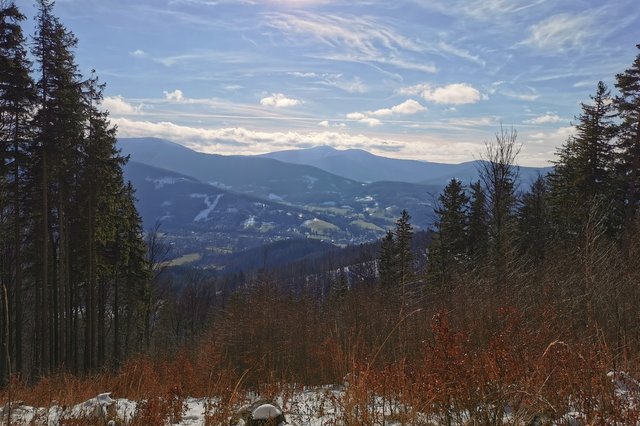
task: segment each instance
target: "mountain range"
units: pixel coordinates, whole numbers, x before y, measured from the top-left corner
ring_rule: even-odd
[[[342,246],[376,240],[392,227],[404,208],[412,215],[411,222],[416,229],[426,229],[433,223],[435,200],[448,181],[454,176],[466,183],[478,180],[477,163],[443,164],[385,158],[360,150],[336,150],[327,146],[294,151],[283,151],[257,156],[225,156],[198,152],[176,143],[154,138],[130,138],[117,141],[122,153],[131,159],[125,167],[125,178],[131,181],[136,191],[138,207],[146,229],[160,221],[162,230],[170,240],[175,256],[189,255],[191,259],[203,259],[223,253],[233,253],[287,240],[313,239]],[[549,169],[521,168],[521,181],[524,183]]]
[[[450,164],[413,160],[397,159],[378,156],[360,149],[338,150],[328,146],[320,146],[306,149],[278,151],[260,155],[260,157],[274,159],[289,163],[312,166],[331,173],[361,182],[389,181],[415,183],[426,185],[444,186],[454,177],[466,184],[478,179],[478,171],[481,166],[481,161],[477,160],[455,164]],[[527,185],[534,181],[539,174],[547,174],[552,168],[520,167],[520,180],[523,185]]]

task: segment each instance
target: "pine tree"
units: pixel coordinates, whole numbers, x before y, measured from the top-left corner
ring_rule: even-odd
[[[69,242],[70,215],[75,174],[79,169],[78,147],[82,141],[83,125],[81,83],[72,51],[78,41],[59,21],[53,14],[53,2],[46,0],[38,0],[39,11],[36,21],[36,33],[32,52],[36,61],[39,77],[36,84],[40,107],[35,117],[35,146],[32,154],[36,164],[33,177],[34,201],[39,207],[34,243],[39,247],[40,275],[37,280],[36,295],[36,372],[45,373],[52,367],[62,362],[64,344],[60,346],[61,318],[61,308],[69,290]]]
[[[547,199],[547,188],[545,179],[540,175],[533,184],[528,192],[523,195],[518,211],[517,241],[519,248],[520,254],[535,265],[539,265],[544,259],[548,242],[551,236],[551,231],[550,216]]]
[[[575,238],[580,232],[592,205],[605,200],[612,203],[608,226],[612,231],[617,225],[616,216],[621,216],[620,205],[616,200],[614,147],[612,141],[617,129],[613,122],[614,113],[609,90],[603,82],[598,82],[595,96],[591,96],[592,102],[589,104],[581,103],[582,113],[577,117],[576,134],[570,137],[558,151],[554,171],[549,175],[550,204],[556,223],[556,232],[564,238]]]
[[[631,66],[622,73],[616,75],[616,81],[615,85],[621,95],[615,97],[614,103],[620,121],[617,146],[621,153],[621,165],[623,181],[625,182],[624,189],[626,196],[625,222],[629,224],[636,220],[640,201],[640,54],[638,54]],[[640,49],[640,43],[636,46]]]
[[[468,216],[468,254],[473,266],[477,267],[481,265],[483,259],[487,253],[489,228],[488,227],[488,216],[486,196],[480,181],[478,181],[470,185],[470,196]]]
[[[23,248],[24,242],[24,229],[27,225],[28,215],[25,209],[25,175],[28,164],[27,154],[30,141],[30,118],[35,100],[34,83],[30,76],[31,64],[27,58],[26,43],[20,24],[25,18],[13,2],[0,2],[0,254],[0,281],[5,285],[9,299],[0,311],[1,347],[7,347],[0,357],[0,378],[4,379],[10,367],[9,360],[13,363],[14,371],[21,372],[23,368],[23,326],[25,321],[23,316],[24,266]],[[11,324],[2,324],[7,316]],[[9,312],[3,311],[5,305],[9,307]],[[5,336],[6,328],[10,332]]]
[[[396,250],[393,231],[388,230],[380,245],[377,262],[380,281],[383,286],[389,288],[395,285],[398,281],[396,254]]]
[[[435,236],[429,249],[428,270],[429,277],[442,285],[449,281],[451,277],[462,265],[466,264],[468,248],[468,220],[467,215],[469,198],[461,181],[454,178],[447,185],[438,199],[438,206],[435,210],[436,215],[435,226]]]
[[[395,242],[397,276],[399,281],[402,305],[404,307],[407,301],[407,287],[414,278],[414,258],[412,248],[413,228],[410,222],[411,217],[407,211],[403,210],[400,217],[396,222],[396,227],[394,232]]]

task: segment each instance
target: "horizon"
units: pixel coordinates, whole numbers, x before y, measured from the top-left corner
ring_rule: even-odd
[[[322,145],[343,149],[361,149],[386,157],[456,164],[477,159],[501,125],[517,129],[523,147],[518,162],[524,166],[550,166],[556,150],[574,130],[571,123],[601,79],[615,94],[614,76],[628,68],[637,53],[636,45],[640,40],[640,6],[632,0],[619,0],[613,5],[594,1],[568,2],[441,1],[405,0],[392,4],[375,0],[350,4],[329,0],[171,0],[161,1],[145,0],[120,5],[112,0],[98,1],[58,0],[54,12],[79,39],[76,57],[83,74],[94,68],[106,86],[104,102],[121,137],[162,137],[207,153],[248,155]],[[34,4],[25,0],[16,1],[28,18],[26,34],[33,35]]]

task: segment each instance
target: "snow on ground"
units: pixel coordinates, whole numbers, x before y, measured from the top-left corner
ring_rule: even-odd
[[[72,407],[65,408],[55,405],[47,409],[14,404],[12,410],[12,425],[56,426],[60,424],[63,419],[77,418],[94,420],[97,424],[116,419],[113,424],[126,424],[132,420],[135,414],[138,403],[125,399],[112,399],[110,393],[104,393]],[[296,392],[286,401],[281,397],[275,399],[274,403],[283,408],[289,425],[301,425],[318,426],[330,424],[335,424],[336,415],[340,413],[338,401],[343,392],[332,388],[315,389]],[[204,425],[207,412],[207,406],[215,406],[215,401],[212,405],[207,398],[185,398],[185,408],[181,421],[167,424],[185,426]],[[0,410],[0,424],[6,424],[7,406]]]
[[[212,196],[207,195],[203,194],[191,194],[191,198],[204,198],[204,201],[207,207],[198,213],[193,220],[195,222],[207,220],[209,215],[217,206],[223,194],[218,194],[212,202],[211,200]]]
[[[170,185],[182,182],[187,181],[187,179],[182,177],[163,177],[159,178],[145,177],[145,181],[153,183],[155,189],[160,189],[166,185]]]
[[[110,393],[104,393],[72,407],[63,407],[55,405],[49,408],[37,408],[14,403],[12,407],[11,425],[58,426],[65,419],[82,419],[90,424],[128,425],[136,414],[139,403],[125,399],[113,399]],[[293,391],[287,397],[280,396],[274,399],[273,403],[282,408],[286,416],[287,425],[313,426],[332,425],[342,425],[343,404],[345,399],[345,393],[342,387],[325,386]],[[185,426],[205,425],[205,416],[212,413],[210,409],[218,404],[219,400],[204,398],[185,398],[181,421],[172,423],[167,421],[166,425]],[[620,372],[611,372],[609,376],[616,388],[617,395],[627,401],[630,407],[636,405],[635,396],[640,389],[640,384],[627,374]],[[393,426],[401,424],[388,419],[393,417],[390,411],[391,405],[388,400],[375,397],[371,402],[370,411],[376,419],[376,424]],[[584,424],[585,418],[582,412],[568,412],[553,424]],[[441,424],[444,419],[436,416],[428,417],[420,414],[417,421],[421,424]],[[0,409],[0,424],[7,424],[7,404]],[[248,395],[247,402],[255,401],[261,399],[256,395]],[[509,425],[514,419],[509,418],[508,411],[505,406],[505,420]],[[465,424],[464,415],[460,415],[460,424]],[[394,403],[394,409],[403,408]]]

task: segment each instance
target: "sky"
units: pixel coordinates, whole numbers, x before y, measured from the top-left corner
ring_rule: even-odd
[[[358,148],[389,157],[453,163],[478,159],[501,126],[515,129],[522,147],[518,160],[521,165],[548,166],[557,148],[570,136],[582,102],[588,102],[600,79],[614,90],[615,74],[625,71],[640,52],[640,3],[636,0],[334,0],[57,0],[54,11],[63,24],[79,38],[76,59],[85,75],[94,69],[106,85],[103,104],[122,137],[156,136],[205,152],[224,154],[251,154],[324,145],[340,149]],[[29,18],[36,14],[32,0],[17,0],[17,4]],[[32,20],[25,29],[33,35]]]

